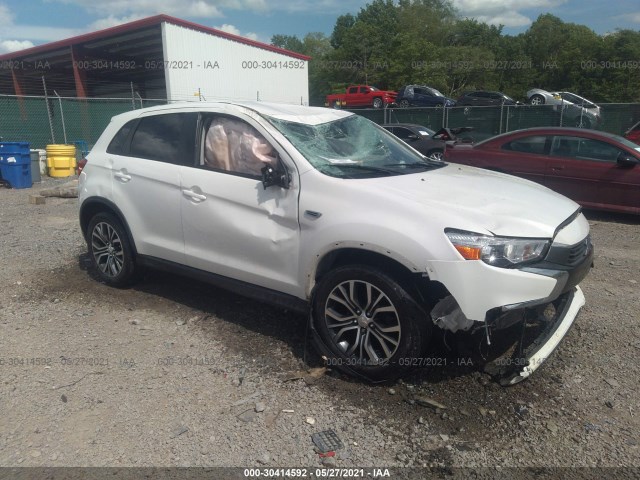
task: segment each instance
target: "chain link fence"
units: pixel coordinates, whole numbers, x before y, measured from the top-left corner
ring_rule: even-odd
[[[17,141],[30,143],[31,148],[44,148],[49,144],[66,144],[81,143],[90,147],[95,143],[113,116],[136,109],[165,104],[168,102],[163,99],[92,98],[44,97],[32,97],[0,95],[0,139],[7,141]]]
[[[640,119],[640,104],[600,104],[600,119],[596,121],[590,115],[581,113],[579,108],[572,112],[554,105],[479,106],[473,107],[391,108],[381,109],[351,110],[380,124],[391,123],[410,123],[422,125],[436,131],[442,128],[473,127],[472,137],[477,141],[510,131],[527,128],[549,126],[577,127],[590,128],[620,135]]]
[[[167,103],[166,99],[119,98],[115,99],[102,98],[32,97],[0,95],[0,138],[6,141],[30,142],[32,148],[45,148],[47,144],[81,143],[91,148],[113,116],[128,111]],[[520,105],[514,106],[479,107],[361,109],[353,111],[378,123],[411,123],[423,125],[437,131],[443,127],[473,127],[472,137],[477,141],[508,131],[539,126],[576,126],[585,121],[574,114],[567,114],[565,110],[552,105]],[[601,121],[589,127],[616,134],[621,134],[640,119],[640,104],[601,104]]]

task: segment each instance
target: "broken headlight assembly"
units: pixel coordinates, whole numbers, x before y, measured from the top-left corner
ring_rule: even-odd
[[[530,238],[520,238],[493,236],[486,235],[460,230],[446,229],[445,233],[449,240],[459,253],[467,260],[481,260],[487,264],[492,266],[506,268],[513,267],[540,259],[546,254],[550,244],[550,239]]]

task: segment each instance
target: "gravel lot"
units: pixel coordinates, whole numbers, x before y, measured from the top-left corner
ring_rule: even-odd
[[[187,279],[152,272],[136,287],[120,291],[93,280],[78,224],[76,199],[48,198],[45,205],[29,205],[28,195],[61,182],[49,179],[30,190],[0,189],[0,288],[0,406],[0,466],[164,466],[313,467],[322,465],[353,466],[512,467],[640,467],[640,332],[639,328],[640,218],[587,212],[596,248],[595,267],[582,285],[588,302],[571,331],[552,358],[527,381],[505,389],[475,368],[459,368],[451,356],[446,367],[420,371],[393,385],[370,385],[349,379],[335,372],[303,378],[297,372],[323,365],[317,355],[305,342],[305,318]],[[344,444],[335,458],[321,459],[313,447],[311,433],[334,429]],[[414,401],[421,396],[439,402],[447,409],[434,409]]]

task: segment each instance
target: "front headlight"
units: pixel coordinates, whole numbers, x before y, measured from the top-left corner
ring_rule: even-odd
[[[481,260],[492,266],[501,267],[510,267],[537,260],[545,254],[550,244],[550,240],[533,238],[518,238],[490,236],[460,230],[446,229],[445,233],[449,240],[460,254],[467,260]]]

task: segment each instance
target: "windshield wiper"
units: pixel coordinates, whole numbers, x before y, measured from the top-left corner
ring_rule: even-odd
[[[397,163],[391,164],[385,164],[385,166],[390,167],[396,167],[419,168],[423,168],[427,169],[438,168],[442,167],[446,165],[444,162],[430,159],[427,157],[425,157],[425,160],[420,162]]]
[[[338,163],[336,164],[331,164],[330,167],[345,168],[351,168],[351,169],[367,171],[378,173],[391,174],[395,175],[399,173],[395,170],[372,166],[367,165],[355,164],[343,164]]]

